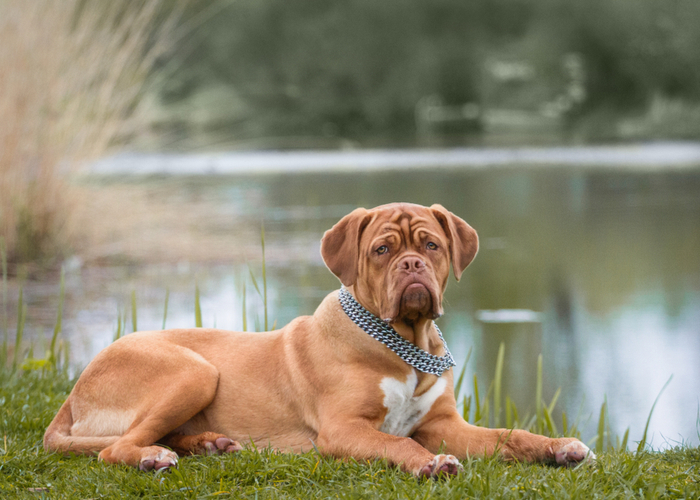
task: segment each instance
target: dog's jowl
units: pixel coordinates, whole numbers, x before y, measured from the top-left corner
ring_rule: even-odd
[[[97,355],[81,375],[72,392],[45,433],[44,448],[63,453],[99,453],[100,459],[112,463],[125,463],[146,470],[174,467],[180,455],[237,452],[246,442],[283,451],[304,452],[315,446],[324,454],[358,459],[382,458],[416,475],[457,474],[466,455],[501,454],[503,458],[571,465],[593,457],[586,445],[573,438],[550,438],[519,430],[487,429],[467,424],[457,411],[453,390],[453,358],[434,320],[443,314],[442,300],[451,267],[457,280],[478,252],[478,235],[467,223],[439,205],[429,207],[400,203],[352,211],[324,235],[320,249],[327,267],[341,280],[342,288],[327,295],[312,316],[299,317],[280,330],[263,333],[232,332],[213,329],[181,329],[134,333],[120,339]]]

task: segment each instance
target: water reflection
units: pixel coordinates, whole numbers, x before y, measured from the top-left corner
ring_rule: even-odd
[[[248,329],[262,326],[261,302],[249,272],[260,278],[259,241],[260,220],[265,223],[270,320],[282,325],[298,315],[312,313],[324,295],[339,285],[323,265],[318,251],[321,234],[355,206],[372,206],[399,200],[429,205],[437,201],[467,220],[481,234],[481,251],[458,285],[452,278],[446,296],[446,316],[439,322],[458,361],[474,348],[467,374],[477,373],[485,391],[491,381],[499,344],[506,343],[504,386],[521,413],[534,412],[534,392],[538,354],[544,354],[544,398],[549,401],[559,386],[563,390],[560,403],[572,420],[578,415],[589,439],[598,410],[607,395],[613,430],[619,434],[631,425],[631,440],[639,439],[654,398],[670,375],[675,375],[652,420],[653,445],[662,446],[681,440],[698,443],[696,419],[700,394],[700,172],[678,172],[567,170],[548,168],[502,168],[490,170],[418,170],[407,173],[381,172],[224,177],[153,177],[129,189],[156,189],[171,206],[192,206],[193,200],[207,199],[207,216],[195,233],[180,232],[187,248],[200,248],[207,235],[217,235],[217,255],[230,255],[228,263],[100,267],[70,273],[66,331],[74,350],[74,363],[81,366],[112,339],[118,312],[129,318],[130,290],[137,290],[139,329],[154,329],[162,326],[165,289],[171,290],[167,327],[194,325],[194,282],[201,288],[204,326],[242,329],[242,290],[246,283]],[[37,336],[50,328],[50,315],[39,312],[55,306],[51,294],[28,285],[30,328]],[[539,321],[499,323],[478,320],[478,311],[532,310]],[[115,179],[96,188],[107,189],[123,182]]]

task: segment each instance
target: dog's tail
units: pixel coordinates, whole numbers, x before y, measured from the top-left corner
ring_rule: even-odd
[[[47,429],[44,436],[43,443],[45,451],[51,451],[65,454],[74,453],[78,455],[90,455],[98,453],[118,440],[122,436],[71,436],[71,428],[73,424],[73,419],[71,409],[70,396],[68,397]]]

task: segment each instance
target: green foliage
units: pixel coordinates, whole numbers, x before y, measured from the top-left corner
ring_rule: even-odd
[[[176,72],[165,83],[160,94],[165,106],[185,101],[198,93],[221,87],[229,88],[229,99],[211,99],[211,108],[230,108],[230,115],[220,115],[206,125],[212,129],[233,128],[238,137],[301,135],[361,138],[376,134],[406,136],[414,133],[416,103],[426,96],[438,96],[445,105],[476,102],[487,108],[536,108],[548,102],[563,106],[569,125],[583,127],[596,116],[619,118],[629,113],[644,111],[657,95],[686,102],[700,100],[700,31],[696,28],[700,5],[696,0],[470,0],[439,0],[428,2],[392,0],[301,1],[277,0],[191,0],[185,17],[191,36],[181,38]],[[530,69],[521,77],[494,76],[493,65],[498,62],[523,64]],[[567,86],[573,76],[579,80],[579,102],[566,104]],[[575,77],[569,64],[572,55],[581,60],[581,74]]]

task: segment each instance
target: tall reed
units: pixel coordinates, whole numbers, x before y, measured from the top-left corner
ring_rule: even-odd
[[[7,298],[7,258],[4,239],[0,235],[0,264],[2,268],[2,333],[3,337],[2,350],[0,353],[0,367],[4,367],[7,360],[8,336],[8,321]]]
[[[75,192],[65,177],[80,164],[103,154],[117,137],[126,137],[139,130],[142,114],[138,105],[157,57],[163,54],[177,14],[175,4],[157,0],[114,2],[87,2],[83,0],[2,0],[0,4],[0,154],[0,235],[4,240],[9,261],[33,261],[55,256],[74,242],[79,232],[74,220]]]

